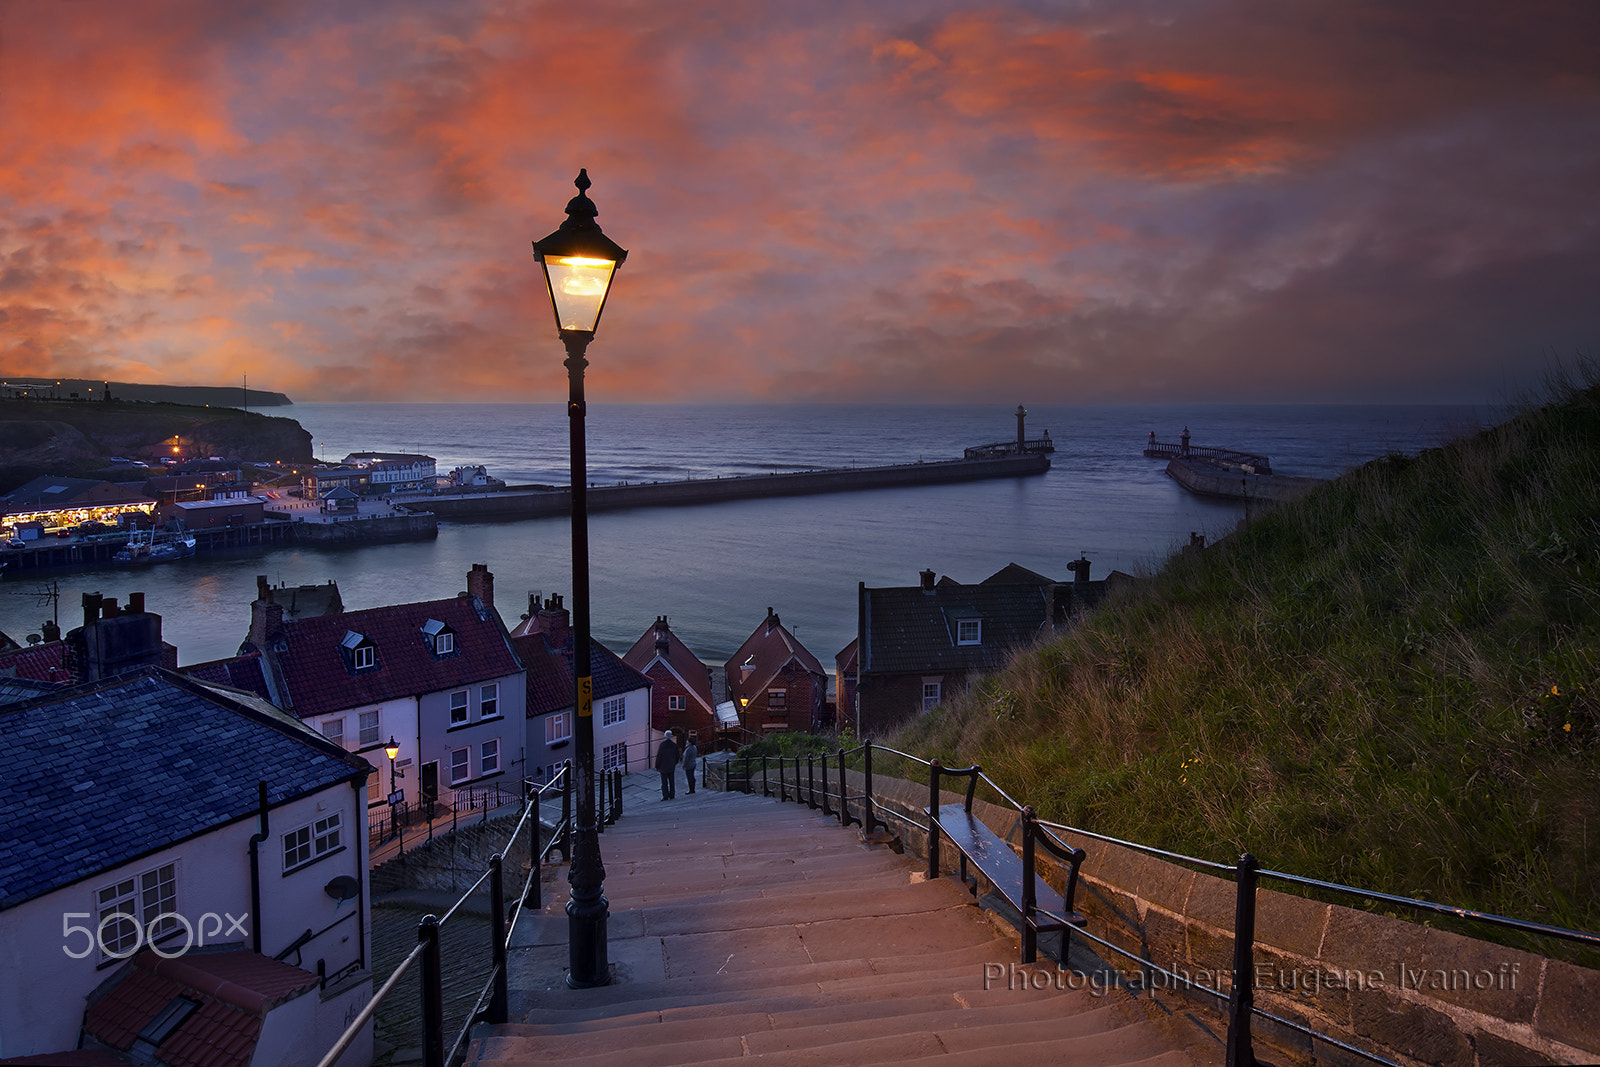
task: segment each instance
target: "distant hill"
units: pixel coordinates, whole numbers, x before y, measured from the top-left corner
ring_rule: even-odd
[[[12,398],[27,395],[51,399],[103,401],[108,387],[113,399],[134,402],[167,403],[204,407],[255,408],[289,406],[294,402],[283,393],[262,390],[228,386],[180,386],[80,379],[10,377],[0,384],[0,395]]]
[[[311,463],[313,458],[311,434],[292,419],[228,407],[138,402],[0,398],[0,492],[44,474],[95,477],[135,459],[158,467],[161,460],[175,455],[188,459],[216,456],[250,462]]]

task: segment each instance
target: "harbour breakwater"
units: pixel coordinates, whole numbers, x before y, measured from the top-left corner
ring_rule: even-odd
[[[1051,468],[1050,456],[1040,453],[1026,453],[992,457],[704,479],[594,486],[587,490],[587,508],[592,512],[651,507],[699,505],[739,500],[945,484],[1043,474]],[[390,502],[414,509],[425,509],[445,521],[511,521],[569,514],[571,505],[569,488],[542,486],[513,486],[499,491],[451,494],[394,494]]]

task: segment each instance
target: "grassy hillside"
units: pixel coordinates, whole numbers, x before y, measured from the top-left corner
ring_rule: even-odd
[[[1382,459],[1255,520],[1209,550],[1175,557],[1153,580],[916,723],[891,744],[981,765],[999,782],[1024,793],[1046,818],[1226,862],[1248,849],[1271,868],[1557,924],[1600,928],[1600,386],[1560,385],[1556,401],[1475,437],[1411,458]]]

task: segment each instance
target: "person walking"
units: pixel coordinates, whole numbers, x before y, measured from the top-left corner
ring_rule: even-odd
[[[662,801],[675,798],[675,772],[681,756],[672,731],[668,731],[658,748],[656,755],[655,765],[661,776]]]
[[[681,759],[687,781],[688,793],[691,795],[695,793],[695,778],[698,753],[696,743],[696,733],[692,731],[687,734],[686,744],[682,752]]]

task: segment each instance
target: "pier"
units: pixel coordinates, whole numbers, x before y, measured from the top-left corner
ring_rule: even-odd
[[[1177,444],[1157,441],[1152,431],[1142,455],[1147,457],[1168,459],[1166,473],[1183,488],[1196,495],[1247,503],[1262,502],[1278,503],[1298,498],[1324,482],[1321,478],[1277,475],[1272,472],[1269,459],[1264,455],[1233,450],[1192,445],[1189,432],[1186,426]]]
[[[1052,466],[1049,456],[1038,451],[979,459],[964,459],[904,464],[590,487],[586,498],[591,512],[650,507],[699,505],[739,500],[946,484],[1000,478],[1023,477],[1045,473]],[[398,495],[390,499],[399,504],[426,508],[446,521],[510,521],[566,515],[570,508],[570,491],[567,487],[515,486],[497,492]]]

